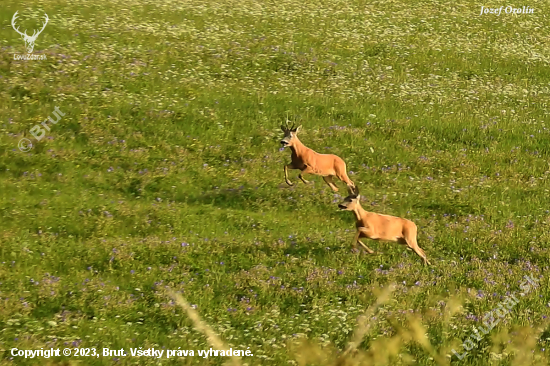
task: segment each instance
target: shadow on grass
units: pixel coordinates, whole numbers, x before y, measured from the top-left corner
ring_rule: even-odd
[[[231,209],[253,211],[260,211],[264,210],[270,206],[272,202],[269,197],[266,197],[259,188],[239,188],[235,189],[229,189],[210,191],[200,195],[187,196],[186,203],[190,205],[210,205],[225,209]]]
[[[427,202],[417,201],[413,206],[414,209],[418,209],[424,211],[442,214],[462,216],[470,214],[474,215],[484,214],[479,210],[468,204],[461,203],[449,201],[447,202]]]
[[[300,257],[305,258],[314,257],[318,258],[323,257],[331,253],[327,249],[319,247],[313,247],[305,243],[299,243],[301,244],[291,245],[283,251],[285,256],[289,255],[295,257]]]

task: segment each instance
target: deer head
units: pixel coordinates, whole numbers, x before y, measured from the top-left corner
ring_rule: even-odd
[[[338,205],[338,207],[342,210],[352,211],[356,209],[360,204],[360,199],[361,199],[360,195],[356,194],[351,194],[345,198],[343,202]]]
[[[289,121],[287,120],[285,125],[281,125],[281,129],[284,133],[284,138],[280,141],[283,147],[291,147],[293,142],[297,137],[297,135],[300,130],[302,126],[300,125],[299,127],[295,128],[295,124],[293,123],[292,127],[289,127]]]
[[[49,19],[46,13],[45,16],[45,21],[41,30],[37,32],[35,29],[32,36],[28,36],[26,33],[26,29],[24,33],[23,33],[19,31],[19,27],[16,28],[16,26],[15,22],[17,18],[17,14],[18,12],[17,10],[12,18],[12,22],[11,23],[14,30],[22,36],[28,53],[32,53],[33,51],[35,42],[38,36],[44,29],[47,24]]]

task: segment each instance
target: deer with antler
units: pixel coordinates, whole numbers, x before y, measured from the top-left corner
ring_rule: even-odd
[[[349,194],[358,194],[358,190],[354,183],[348,178],[345,162],[339,157],[333,154],[320,154],[307,147],[299,140],[297,135],[300,131],[302,126],[295,128],[294,124],[290,128],[287,120],[286,125],[281,125],[281,128],[284,133],[284,137],[280,142],[283,147],[288,147],[291,151],[291,163],[284,166],[285,181],[289,186],[293,186],[288,177],[288,169],[296,169],[302,171],[298,176],[305,184],[310,183],[302,176],[305,174],[310,174],[322,176],[324,180],[334,192],[339,191],[333,181],[333,177],[336,177],[347,184]]]
[[[16,28],[16,26],[15,22],[17,18],[17,14],[18,12],[17,10],[12,18],[12,22],[11,23],[14,30],[22,36],[28,53],[32,53],[34,48],[35,42],[39,34],[43,31],[47,24],[49,19],[46,13],[45,14],[45,21],[41,30],[37,32],[35,29],[32,36],[27,35],[26,31],[23,33],[19,31],[19,27]]]

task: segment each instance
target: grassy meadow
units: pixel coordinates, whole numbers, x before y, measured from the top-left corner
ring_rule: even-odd
[[[229,357],[199,357],[196,352],[213,346],[170,293],[181,295],[227,346],[253,352],[236,363],[243,365],[546,365],[550,362],[550,290],[547,273],[550,265],[550,71],[550,3],[536,0],[528,4],[427,1],[314,0],[310,1],[101,0],[95,1],[3,0],[0,12],[0,365],[222,365]],[[408,218],[418,224],[419,242],[433,265],[428,267],[404,245],[364,241],[380,255],[355,254],[350,248],[355,229],[353,215],[336,207],[346,194],[342,181],[336,194],[318,177],[309,176],[310,186],[299,181],[296,170],[289,172],[293,187],[284,184],[283,165],[290,162],[290,151],[280,151],[281,123],[288,117],[303,125],[300,140],[315,151],[340,155],[361,192],[365,210]],[[126,356],[26,358],[12,356],[10,349],[71,348],[139,349],[194,350],[196,356],[164,358]],[[460,360],[452,351],[462,354],[474,327],[509,294],[518,293],[525,274],[540,281],[537,288],[519,299],[512,310]],[[47,60],[15,60],[13,54],[25,54],[24,42],[10,24],[16,10],[21,30],[39,28],[45,11],[50,21],[36,40],[34,52]],[[39,142],[29,131],[54,113],[55,106],[65,114]],[[531,6],[534,14],[480,14],[481,6]],[[355,351],[342,355],[356,331],[361,335]],[[385,303],[372,305],[393,283],[396,288]],[[22,137],[32,140],[32,150],[23,153],[17,146]]]

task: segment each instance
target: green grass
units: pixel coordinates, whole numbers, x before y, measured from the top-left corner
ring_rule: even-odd
[[[210,345],[168,293],[169,288],[181,294],[230,346],[253,352],[242,360],[247,365],[329,364],[336,351],[345,349],[360,314],[374,302],[379,287],[397,283],[395,294],[369,321],[370,329],[360,347],[368,365],[399,364],[513,365],[548,364],[550,295],[548,284],[550,226],[550,128],[548,124],[550,88],[547,2],[534,2],[534,15],[479,15],[481,4],[471,1],[335,1],[103,1],[6,1],[0,10],[0,101],[0,351],[0,364],[42,364],[46,359],[11,359],[10,349],[71,348],[120,348],[209,349]],[[340,194],[334,194],[318,176],[306,187],[292,171],[293,188],[284,185],[283,166],[291,160],[289,151],[279,151],[280,124],[287,116],[301,120],[301,142],[319,152],[341,155],[362,194],[364,209],[413,219],[419,229],[419,243],[434,266],[424,268],[416,254],[394,243],[369,243],[384,255],[360,255],[350,252],[355,223],[351,214],[337,210],[346,186],[339,182]],[[540,279],[540,287],[528,296],[462,360],[452,356],[486,312],[493,310],[507,293],[520,291],[519,284],[526,273]],[[51,20],[36,41],[34,53],[48,56],[45,61],[15,61],[13,53],[24,53],[24,42],[9,25],[17,9],[22,30],[37,28],[45,11]],[[50,116],[57,105],[65,116],[37,143],[29,130]],[[111,365],[114,357],[78,358],[49,358],[53,364]],[[194,357],[163,360],[162,365],[182,364],[220,365],[224,359]],[[158,364],[153,358],[119,357],[118,364]],[[23,136],[35,145],[25,154],[17,146]],[[452,312],[454,297],[462,302],[462,311]],[[424,332],[433,348],[421,346]],[[309,347],[296,346],[306,338]]]

